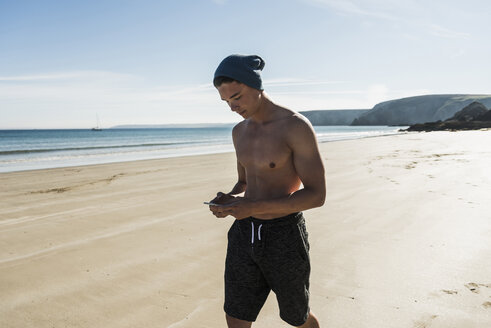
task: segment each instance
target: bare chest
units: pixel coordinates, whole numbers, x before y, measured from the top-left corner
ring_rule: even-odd
[[[287,144],[282,131],[246,131],[239,139],[236,144],[237,159],[246,170],[263,171],[267,172],[273,170],[277,171],[291,164],[291,151]]]

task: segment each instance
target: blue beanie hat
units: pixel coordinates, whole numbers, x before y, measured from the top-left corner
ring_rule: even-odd
[[[222,60],[222,61],[217,68],[214,75],[214,82],[217,77],[228,77],[259,90],[263,90],[262,81],[260,73],[263,68],[264,68],[265,64],[264,60],[260,56],[254,55],[243,55],[235,54],[229,56]]]

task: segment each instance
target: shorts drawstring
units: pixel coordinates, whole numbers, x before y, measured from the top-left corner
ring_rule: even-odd
[[[254,242],[254,222],[251,221],[252,228],[251,231],[252,236],[251,239],[251,244],[255,243]]]
[[[251,244],[254,244],[255,237],[254,239],[255,232],[255,229],[254,222],[251,221]],[[258,240],[261,241],[261,232],[262,224],[260,224],[258,228],[258,234],[257,232],[258,238]]]

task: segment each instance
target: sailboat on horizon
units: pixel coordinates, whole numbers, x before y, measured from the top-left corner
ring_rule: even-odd
[[[102,128],[100,126],[99,117],[97,113],[96,115],[97,123],[96,127],[91,128],[92,131],[102,131]]]

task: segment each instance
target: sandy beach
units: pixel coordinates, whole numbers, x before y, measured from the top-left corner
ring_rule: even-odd
[[[223,274],[227,232],[233,218],[216,219],[202,202],[211,199],[217,191],[229,191],[236,179],[234,153],[219,154],[0,174],[0,328],[102,327],[225,327],[223,304]],[[327,172],[328,197],[323,207],[305,212],[311,247],[312,270],[311,283],[311,306],[324,327],[465,328],[491,328],[491,131],[417,133],[325,143],[320,145]],[[275,297],[271,294],[254,327],[286,327],[279,317]]]

